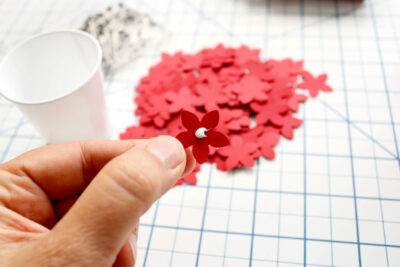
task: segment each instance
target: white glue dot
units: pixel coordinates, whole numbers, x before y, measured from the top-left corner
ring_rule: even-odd
[[[202,127],[200,128],[198,128],[195,133],[195,136],[200,139],[203,138],[207,137],[205,133],[207,130],[206,128]]]

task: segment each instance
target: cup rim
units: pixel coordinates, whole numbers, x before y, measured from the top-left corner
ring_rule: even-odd
[[[102,50],[100,45],[96,38],[86,32],[80,30],[72,29],[58,29],[37,34],[27,38],[21,41],[9,50],[3,58],[0,63],[0,70],[7,61],[10,56],[17,50],[26,44],[38,38],[48,35],[63,33],[70,33],[79,35],[84,37],[88,39],[96,48],[98,55],[97,61],[93,68],[89,73],[87,78],[84,79],[75,87],[58,96],[44,100],[26,102],[15,99],[9,96],[5,95],[4,90],[0,89],[0,95],[9,101],[17,104],[28,105],[37,105],[44,104],[56,101],[74,93],[90,80],[101,67],[102,57]]]

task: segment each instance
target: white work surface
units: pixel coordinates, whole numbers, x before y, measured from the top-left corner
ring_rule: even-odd
[[[399,161],[400,115],[400,0],[368,0],[360,5],[350,1],[268,0],[131,0],[131,6],[148,13],[169,31],[170,37],[130,65],[105,79],[106,94],[114,139],[127,126],[137,123],[134,117],[133,88],[151,65],[159,60],[161,51],[173,52],[181,49],[189,53],[221,42],[230,47],[243,44],[262,49],[262,57],[304,59],[306,68],[316,73],[329,73],[328,83],[335,89],[333,93],[324,93],[303,105],[298,115],[304,119],[304,124],[296,131],[293,141],[283,139],[276,148],[277,154],[275,161],[258,160],[254,168],[227,173],[218,171],[213,165],[204,164],[196,186],[181,186],[173,189],[151,208],[141,220],[137,266],[332,266],[400,266],[400,184]],[[41,0],[0,0],[0,39],[9,45],[33,34],[65,24],[72,17],[101,1]],[[0,163],[27,151],[46,143],[12,104],[0,98]]]

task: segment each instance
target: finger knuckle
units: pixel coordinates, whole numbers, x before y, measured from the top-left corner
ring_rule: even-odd
[[[118,161],[114,167],[112,168],[115,173],[113,174],[114,180],[123,190],[143,203],[144,206],[150,206],[154,201],[160,188],[160,183],[158,179],[157,180],[158,175],[156,175],[157,171],[155,166],[152,170],[138,167],[124,161]]]

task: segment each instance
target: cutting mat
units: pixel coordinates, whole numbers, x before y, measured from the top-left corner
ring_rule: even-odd
[[[161,44],[113,75],[106,78],[106,94],[114,138],[127,126],[136,123],[137,119],[133,117],[132,88],[152,64],[159,60],[161,51],[172,52],[181,49],[189,53],[222,42],[233,47],[242,44],[261,48],[263,57],[304,59],[306,67],[315,73],[327,72],[334,92],[309,101],[302,107],[299,116],[305,118],[303,126],[296,131],[294,141],[282,140],[277,148],[277,158],[273,161],[259,160],[254,168],[227,173],[217,171],[213,165],[204,165],[197,186],[181,186],[173,189],[151,208],[143,217],[140,228],[138,266],[392,266],[400,266],[400,184],[399,161],[400,119],[400,2],[396,0],[366,0],[362,5],[352,1],[274,0],[180,0],[155,1],[136,0],[128,2],[131,6],[148,13],[171,33]],[[0,39],[8,45],[36,33],[59,26],[81,11],[97,5],[100,1],[42,0],[0,0]],[[46,143],[14,106],[0,98],[0,163],[29,150]]]

